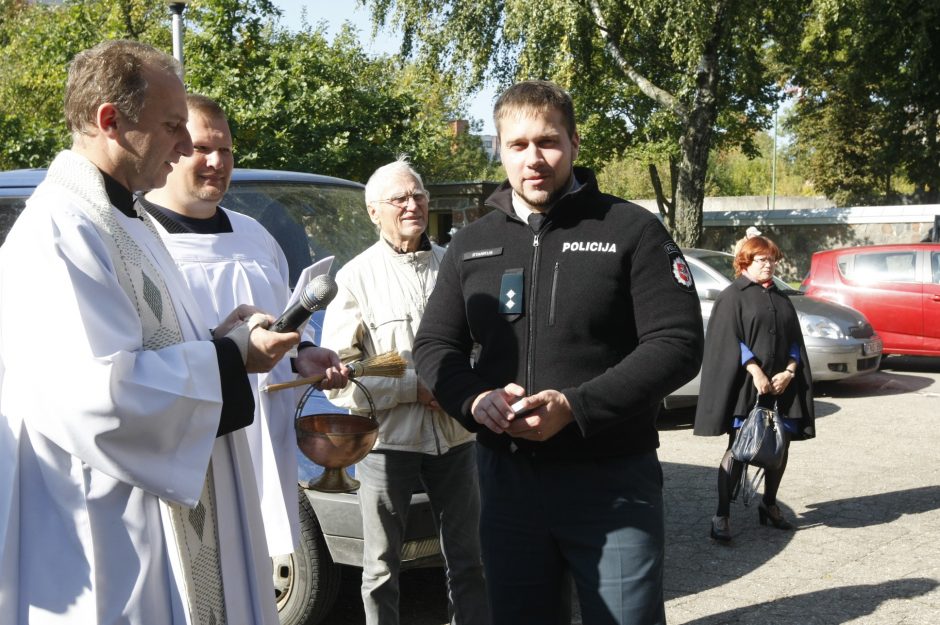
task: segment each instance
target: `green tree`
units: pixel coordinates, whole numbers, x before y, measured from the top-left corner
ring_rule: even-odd
[[[478,87],[486,77],[504,85],[523,78],[550,78],[567,88],[575,100],[583,142],[581,160],[597,167],[626,154],[644,155],[660,207],[678,242],[693,246],[699,241],[709,153],[714,146],[739,145],[750,154],[754,130],[767,127],[776,97],[775,68],[769,64],[768,50],[778,33],[796,29],[802,0],[735,2],[728,0],[695,0],[679,3],[663,0],[546,0],[536,3],[519,0],[358,0],[371,9],[376,27],[392,22],[403,31],[402,54],[420,54],[438,67],[459,68],[467,77],[468,88]],[[671,188],[663,184],[658,163],[668,163]]]
[[[278,9],[268,0],[194,0],[187,9],[184,42],[187,89],[219,99],[231,119],[239,166],[301,170],[363,180],[379,165],[392,160],[398,153],[408,153],[429,181],[474,177],[487,166],[480,141],[468,136],[454,137],[447,122],[463,113],[461,93],[447,73],[433,72],[387,57],[372,58],[363,53],[349,27],[330,43],[319,26],[304,24],[294,32],[280,26]],[[60,5],[25,4],[2,0],[0,35],[0,168],[40,166],[49,162],[56,151],[69,144],[60,108],[67,64],[74,54],[104,39],[121,37],[141,39],[167,51],[171,46],[167,6],[159,0],[126,0],[117,4],[106,0],[68,0]]]
[[[147,35],[160,21],[156,14],[165,15],[166,7],[156,2],[129,0],[117,3],[100,0],[85,2],[68,2],[58,5],[25,2],[21,0],[0,0],[0,168],[33,167],[47,164],[55,152],[71,143],[65,130],[62,108],[62,97],[68,63],[76,53],[106,38],[136,38],[153,42]]]
[[[738,146],[714,151],[710,158],[706,183],[706,196],[772,195],[773,191],[773,136],[759,130],[752,139],[756,152],[747,154]],[[620,159],[608,163],[598,175],[601,186],[610,192],[629,199],[653,199],[656,193],[645,159],[628,155]],[[817,193],[813,186],[805,181],[799,170],[799,164],[786,146],[777,145],[778,156],[776,166],[776,187],[775,192],[777,196],[811,196]],[[668,188],[672,184],[668,174],[662,182]],[[668,171],[669,163],[662,163],[659,168]]]
[[[798,166],[793,156],[787,147],[778,144],[776,165],[773,161],[774,143],[773,136],[763,132],[757,132],[753,141],[757,149],[757,154],[748,155],[736,147],[721,151],[713,156],[710,162],[707,189],[708,195],[715,196],[766,195],[788,196],[815,195],[816,191],[812,185],[807,184],[798,171]],[[774,168],[776,168],[776,179],[774,187]]]
[[[790,42],[795,47],[785,53],[793,58],[793,83],[801,91],[792,121],[796,149],[807,164],[807,172],[816,187],[841,204],[894,202],[905,180],[913,184],[919,200],[934,203],[940,200],[940,6],[933,0],[815,0],[800,39]]]

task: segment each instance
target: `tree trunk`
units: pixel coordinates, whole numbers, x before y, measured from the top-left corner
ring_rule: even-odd
[[[667,228],[672,232],[675,227],[675,195],[674,191],[670,198],[666,199],[663,189],[657,166],[653,163],[648,163],[648,171],[655,194],[659,212]],[[673,183],[671,188],[675,189],[675,184]],[[672,175],[672,181],[676,177]]]
[[[717,112],[714,93],[705,93],[700,89],[700,96],[690,114],[689,120],[680,143],[681,156],[678,168],[675,211],[676,215],[673,234],[676,241],[680,246],[695,247],[699,245],[702,231],[705,186],[712,134]]]
[[[940,116],[936,111],[927,116],[925,127],[929,129],[925,134],[926,152],[927,156],[924,161],[933,164],[928,170],[929,173],[925,181],[927,189],[925,195],[926,203],[937,203],[940,198],[940,146],[938,140],[938,129],[940,129]]]
[[[702,214],[705,191],[705,183],[713,120],[707,120],[706,112],[697,108],[692,111],[690,122],[687,126],[681,144],[681,158],[678,168],[678,180],[676,197],[674,238],[680,246],[697,247],[700,240],[702,228]]]
[[[680,141],[680,157],[676,198],[676,224],[673,234],[676,241],[680,246],[696,247],[701,240],[702,226],[702,216],[707,168],[714,126],[717,119],[717,91],[719,79],[718,50],[724,28],[726,3],[720,2],[715,5],[712,37],[705,43],[699,66],[693,103],[687,118],[683,135]]]

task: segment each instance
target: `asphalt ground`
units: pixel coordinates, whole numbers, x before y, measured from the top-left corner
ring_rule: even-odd
[[[756,502],[746,509],[739,501],[731,507],[732,545],[717,545],[708,538],[709,522],[715,511],[717,468],[726,439],[694,437],[691,431],[692,411],[666,412],[660,421],[667,515],[665,586],[667,619],[671,625],[935,625],[940,624],[940,358],[890,357],[881,371],[851,380],[816,387],[817,439],[793,444],[777,503],[799,529],[790,533],[758,525]],[[443,576],[440,568],[404,572],[402,576],[401,625],[442,625],[448,622]],[[359,569],[344,569],[339,601],[325,623],[348,625],[364,623],[358,591]]]

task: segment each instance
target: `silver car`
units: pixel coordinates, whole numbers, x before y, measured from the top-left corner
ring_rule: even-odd
[[[788,295],[798,314],[814,381],[835,381],[878,370],[882,354],[882,342],[866,318],[859,312],[851,308],[811,297],[793,289],[775,276],[776,285]],[[706,328],[716,297],[735,279],[732,254],[688,247],[683,252],[693,275],[701,306],[703,319]],[[695,404],[699,392],[700,375],[664,399],[665,408],[675,408]]]

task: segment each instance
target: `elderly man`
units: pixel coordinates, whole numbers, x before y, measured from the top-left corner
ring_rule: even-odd
[[[279,245],[262,225],[250,217],[218,206],[228,188],[234,166],[231,132],[226,116],[217,102],[196,93],[186,97],[189,116],[187,127],[194,145],[193,154],[179,158],[163,187],[151,191],[138,202],[155,218],[158,230],[208,320],[217,324],[226,312],[239,304],[250,303],[264,310],[284,310],[289,296],[288,263]],[[294,377],[290,361],[283,359],[268,374],[251,375],[256,410],[254,422],[246,428],[259,490],[269,553],[273,556],[294,552],[299,538],[296,439],[293,421],[296,396],[291,393],[259,393],[260,386]],[[296,370],[304,376],[327,373],[321,388],[345,385],[346,373],[335,352],[314,346],[312,333],[307,333],[294,362]]]
[[[701,362],[703,335],[699,303],[688,266],[661,223],[644,208],[600,192],[593,171],[573,166],[580,145],[571,97],[552,82],[528,81],[512,86],[498,98],[494,114],[507,180],[486,201],[494,210],[456,234],[441,265],[439,278],[414,344],[418,372],[446,410],[477,435],[482,503],[481,537],[494,623],[509,625],[556,623],[567,572],[576,584],[584,622],[653,625],[665,622],[663,597],[664,517],[656,419],[661,399],[695,375]]]
[[[472,435],[441,411],[436,400],[416,376],[411,360],[411,344],[420,323],[428,296],[433,290],[444,249],[432,244],[425,233],[428,223],[428,195],[419,176],[403,158],[377,169],[368,181],[365,192],[368,214],[379,230],[379,241],[349,262],[337,273],[338,294],[326,311],[322,344],[336,350],[345,362],[389,351],[399,351],[409,365],[403,378],[368,378],[364,380],[376,404],[379,433],[375,449],[357,465],[364,538],[362,593],[367,625],[394,625],[398,624],[399,576],[403,540],[411,494],[420,483],[426,490],[435,516],[447,568],[447,580],[454,623],[464,625],[489,623],[480,555],[478,531],[479,500]],[[359,412],[368,412],[369,405],[362,392],[352,387],[342,393],[330,393],[333,402]]]
[[[142,624],[277,623],[269,560],[244,428],[255,414],[248,373],[267,371],[300,340],[297,333],[276,334],[263,328],[274,319],[241,305],[211,332],[148,216],[135,211],[132,193],[163,186],[172,164],[192,153],[185,93],[176,61],[148,46],[131,41],[109,41],[76,55],[69,69],[64,108],[73,148],[59,153],[0,250],[0,621],[3,625],[25,623],[109,623]]]

